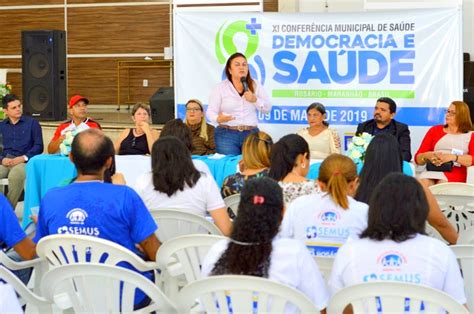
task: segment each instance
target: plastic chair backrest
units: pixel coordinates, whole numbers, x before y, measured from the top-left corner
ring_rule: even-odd
[[[31,275],[29,285],[33,279],[33,291],[38,294],[40,293],[40,281],[43,276],[48,268],[47,262],[45,259],[39,258],[31,260],[18,262],[13,260],[7,256],[4,252],[0,250],[0,265],[4,266],[9,270],[21,270],[31,268],[33,268],[33,271]]]
[[[473,226],[460,231],[459,234],[458,241],[457,239],[457,244],[474,244],[474,226]]]
[[[240,194],[234,194],[224,198],[224,202],[227,208],[230,208],[236,217],[238,214],[238,208],[240,201]]]
[[[429,187],[435,197],[443,213],[448,219],[450,223],[454,225],[458,232],[460,232],[469,227],[474,225],[474,184],[460,183],[444,183],[435,185]]]
[[[212,223],[205,218],[196,214],[176,209],[152,209],[150,212],[155,221],[158,226],[158,229],[156,233],[159,240],[163,243],[168,240],[179,236],[191,234],[206,234],[208,233],[218,235],[222,235],[221,231]]]
[[[55,296],[59,293],[65,293],[69,299],[75,312],[78,313],[129,313],[133,312],[135,295],[138,288],[151,299],[151,304],[140,310],[140,312],[147,313],[154,311],[161,313],[175,313],[176,309],[174,305],[153,282],[133,271],[119,267],[101,264],[71,264],[51,269],[44,277],[42,285],[43,296],[47,299],[53,301]]]
[[[458,245],[450,246],[460,263],[463,277],[464,281],[464,285],[465,293],[467,298],[467,302],[469,309],[474,309],[474,249],[474,245],[465,245],[462,244]]]
[[[167,269],[171,275],[175,277],[184,274],[186,281],[186,285],[201,278],[201,265],[209,250],[214,244],[226,238],[225,236],[196,234],[194,235],[190,235],[182,236],[168,240],[161,245],[156,256],[156,262],[161,270]]]
[[[366,313],[406,313],[405,308],[407,304],[405,299],[410,297],[409,306],[410,308],[409,313],[419,313],[423,301],[424,313],[438,313],[438,310],[443,309],[450,313],[469,313],[467,309],[456,301],[449,295],[439,290],[424,286],[406,283],[390,282],[374,282],[359,284],[347,287],[337,292],[331,299],[327,308],[327,314],[338,313],[342,313],[344,309],[348,304],[352,304],[353,314]]]
[[[0,279],[11,285],[20,297],[20,303],[23,307],[23,305],[27,304],[26,311],[29,312],[48,313],[52,313],[52,303],[46,299],[40,296],[28,289],[24,283],[14,274],[6,268],[4,266],[0,266]]]
[[[142,272],[156,269],[156,263],[152,262],[146,262],[134,253],[122,246],[107,240],[95,237],[82,235],[60,234],[43,237],[38,243],[36,248],[38,256],[45,259],[53,266],[60,266],[69,264],[84,263],[88,263],[116,265],[122,262],[127,262],[136,268],[137,270]]]
[[[298,308],[301,313],[319,313],[309,298],[299,291],[283,284],[268,279],[251,276],[223,275],[225,276],[213,276],[193,282],[183,288],[178,295],[178,309],[180,312],[187,313],[194,307],[196,299],[199,299],[201,307],[208,313],[254,313],[255,305],[260,313],[284,313],[288,310],[286,307],[289,303]]]

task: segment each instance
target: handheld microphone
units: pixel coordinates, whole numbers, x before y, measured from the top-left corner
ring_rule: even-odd
[[[248,91],[249,89],[248,83],[247,83],[245,75],[244,77],[240,77],[242,78],[240,79],[242,84],[243,84],[244,90],[244,92]]]

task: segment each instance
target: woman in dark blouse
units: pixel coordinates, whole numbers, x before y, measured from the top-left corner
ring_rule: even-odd
[[[190,99],[186,104],[186,117],[185,122],[192,132],[193,146],[192,155],[206,155],[215,153],[214,130],[214,126],[207,123],[204,115],[202,103],[198,100],[194,99]]]
[[[131,129],[128,128],[124,130],[114,144],[115,150],[118,155],[149,155],[154,142],[159,138],[159,132],[151,128],[149,123],[151,115],[150,107],[146,104],[142,103],[136,103],[132,109],[132,118],[135,123],[135,128]]]

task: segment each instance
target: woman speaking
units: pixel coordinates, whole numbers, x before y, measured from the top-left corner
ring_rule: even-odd
[[[207,111],[207,117],[211,123],[218,125],[215,131],[215,136],[216,152],[220,154],[233,155],[240,155],[244,139],[251,133],[258,131],[257,110],[263,113],[268,113],[271,109],[271,104],[267,95],[262,86],[256,81],[252,79],[249,70],[246,57],[240,53],[234,53],[227,61],[225,68],[227,79],[218,84],[213,90],[209,99],[209,105]]]

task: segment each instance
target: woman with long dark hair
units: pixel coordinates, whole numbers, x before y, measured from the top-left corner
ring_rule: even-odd
[[[316,256],[331,256],[336,254],[339,247],[347,241],[349,237],[357,238],[367,225],[367,216],[368,208],[367,204],[356,201],[351,197],[357,188],[358,180],[356,164],[348,157],[338,154],[332,154],[323,161],[320,167],[318,181],[322,193],[302,196],[292,202],[285,214],[282,224],[282,236],[298,239],[305,243],[312,254]]]
[[[319,192],[319,189],[315,182],[306,178],[309,171],[310,162],[309,161],[309,148],[308,144],[301,136],[294,134],[288,134],[275,143],[272,148],[270,160],[271,165],[268,176],[279,182],[281,188],[282,186],[285,203],[288,204],[295,199],[300,196]]]
[[[226,208],[216,183],[212,177],[203,172],[198,171],[193,164],[188,148],[177,138],[172,136],[164,136],[154,143],[152,150],[152,171],[144,174],[137,179],[135,189],[141,197],[148,209],[171,208],[179,209],[203,216],[209,212],[215,223],[224,235],[229,235],[232,227]]]
[[[348,242],[340,248],[336,256],[329,283],[333,294],[345,287],[365,282],[380,281],[391,281],[418,284],[444,291],[460,303],[465,305],[466,301],[463,281],[455,255],[443,242],[425,235],[425,223],[429,212],[429,208],[425,193],[420,183],[414,178],[398,173],[392,173],[385,177],[375,189],[369,203],[368,226],[361,235],[361,239]],[[419,309],[409,309],[413,312]]]
[[[368,204],[375,188],[385,177],[391,173],[402,173],[402,155],[396,138],[392,135],[387,133],[383,133],[375,136],[371,141],[367,149],[363,168],[360,174],[359,186],[355,195],[355,199]],[[452,244],[455,244],[458,236],[456,231],[443,214],[436,200],[429,189],[424,187],[425,194],[428,200],[430,210],[427,220],[442,236],[445,240]]]
[[[215,244],[210,250],[203,263],[202,270],[203,276],[223,275],[228,274],[253,276],[267,278],[286,284],[299,290],[308,296],[320,310],[325,309],[328,301],[328,296],[323,278],[317,266],[305,246],[297,240],[277,237],[283,215],[284,205],[282,191],[278,184],[269,178],[250,179],[243,188],[239,205],[239,214],[234,222],[234,228],[229,239],[223,240]]]
[[[258,124],[257,111],[264,113],[270,112],[271,108],[271,103],[262,85],[252,78],[249,69],[246,57],[241,53],[237,52],[230,56],[227,61],[225,68],[226,79],[217,85],[211,93],[209,100],[209,105],[206,114],[210,122],[218,126],[215,130],[215,138],[216,152],[220,154],[233,155],[237,155],[241,154],[243,142],[250,133],[258,132]]]

